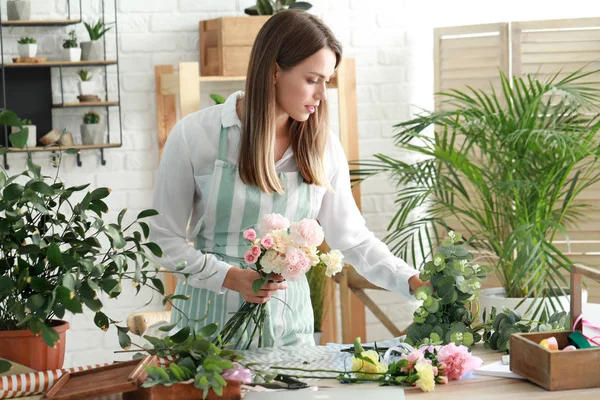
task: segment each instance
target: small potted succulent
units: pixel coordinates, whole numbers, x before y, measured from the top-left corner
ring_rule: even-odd
[[[28,132],[27,140],[26,143],[27,147],[32,148],[36,146],[37,142],[37,130],[31,119],[23,118],[25,119],[21,119],[21,126],[12,126],[11,131],[13,133],[17,133],[26,128]]]
[[[81,130],[82,144],[86,145],[99,144],[104,143],[104,126],[100,122],[100,115],[93,111],[88,111],[83,118],[83,122],[84,122],[81,126]]]
[[[81,60],[82,50],[78,46],[77,37],[75,31],[69,31],[69,39],[64,39],[63,46],[64,58],[68,61],[73,62],[77,62]]]
[[[30,18],[31,3],[27,0],[9,0],[7,3],[7,20],[29,20]]]
[[[78,83],[80,95],[93,95],[95,90],[95,86],[92,80],[92,73],[88,70],[82,69],[77,72],[81,82]]]
[[[82,53],[82,60],[104,60],[103,50],[100,41],[99,41],[107,31],[112,28],[107,28],[102,19],[99,19],[94,25],[84,22],[86,28],[90,38],[90,41],[83,42],[81,43]]]
[[[37,47],[38,49],[37,43],[35,39],[31,37],[23,37],[18,40],[18,50],[20,57],[24,58],[27,57],[35,57],[37,53]]]

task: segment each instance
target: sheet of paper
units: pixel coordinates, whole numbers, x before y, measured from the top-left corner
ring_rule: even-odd
[[[496,362],[483,366],[473,371],[477,375],[482,375],[503,377],[510,378],[521,379],[525,379],[517,374],[512,372],[509,365],[503,364],[501,360]]]

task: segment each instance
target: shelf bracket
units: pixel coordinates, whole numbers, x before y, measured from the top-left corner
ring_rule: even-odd
[[[51,165],[55,168],[57,168],[58,167],[57,156],[55,151],[52,151],[51,154]]]
[[[80,157],[80,153],[78,152],[76,156],[77,162],[77,166],[80,167],[82,166],[81,158]]]
[[[106,161],[104,157],[104,149],[100,149],[101,159],[101,165],[104,166],[106,165]]]
[[[7,162],[7,154],[5,154],[3,155],[4,161],[4,168],[5,170],[9,170],[9,166]]]

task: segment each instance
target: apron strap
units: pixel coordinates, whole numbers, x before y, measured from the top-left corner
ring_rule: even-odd
[[[219,141],[218,160],[222,161],[227,162],[227,144],[228,138],[227,133],[227,129],[221,125],[221,127]]]

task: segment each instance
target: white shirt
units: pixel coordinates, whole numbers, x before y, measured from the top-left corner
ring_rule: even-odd
[[[222,285],[230,265],[211,254],[205,254],[188,243],[196,238],[209,194],[214,166],[217,155],[221,124],[227,129],[228,141],[228,163],[237,164],[238,148],[241,131],[241,122],[236,113],[236,99],[244,93],[239,91],[229,96],[224,104],[210,107],[191,114],[177,122],[167,140],[157,174],[152,207],[161,213],[152,219],[151,239],[161,247],[164,254],[160,262],[163,267],[173,270],[175,266],[183,261],[187,264],[182,273],[189,273],[188,283],[193,286],[223,293]],[[314,191],[313,206],[318,207],[318,219],[324,230],[327,243],[333,249],[338,249],[343,253],[345,262],[354,266],[358,273],[377,286],[410,296],[408,280],[419,272],[397,257],[366,227],[365,222],[352,196],[348,164],[340,141],[334,134],[330,134],[325,154],[326,175],[335,192],[329,192],[324,188]],[[298,170],[292,150],[289,148],[275,165],[277,172],[294,172]]]

